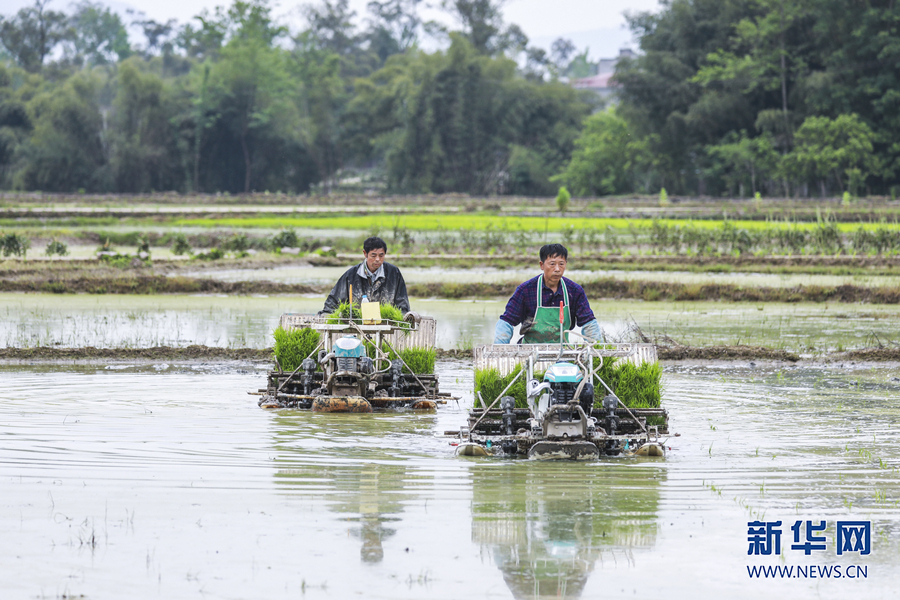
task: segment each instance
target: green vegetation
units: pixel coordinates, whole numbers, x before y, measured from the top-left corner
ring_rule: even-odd
[[[8,233],[0,237],[0,248],[4,257],[14,256],[18,256],[22,258],[26,258],[27,252],[31,245],[29,240],[25,237],[17,233]]]
[[[522,370],[522,365],[517,365],[514,370],[505,376],[500,376],[499,371],[492,368],[475,370],[475,408],[483,407],[478,397],[479,391],[486,406],[490,406],[499,395]],[[524,373],[505,394],[516,398],[516,408],[527,408],[526,397],[526,384]],[[494,408],[500,407],[498,403]]]
[[[556,200],[557,207],[560,213],[565,213],[569,206],[571,196],[568,190],[564,186],[559,188],[558,194]]]
[[[409,369],[404,368],[405,373],[411,371],[416,374],[433,374],[435,365],[436,353],[435,349],[417,348],[407,348],[400,351],[400,357],[405,362]]]
[[[662,369],[659,363],[646,363],[636,366],[628,362],[617,363],[616,358],[604,357],[602,367],[599,358],[594,359],[598,377],[604,380],[628,408],[658,408],[661,404],[661,381]],[[482,406],[478,398],[479,390],[485,403],[489,406],[521,370],[522,366],[517,366],[510,374],[501,377],[496,369],[475,369],[475,408]],[[517,408],[527,408],[526,397],[526,384],[523,374],[506,394],[515,398]],[[598,382],[595,386],[595,406],[601,406],[602,398],[609,393]],[[540,381],[543,377],[543,373],[535,373],[535,377]]]
[[[661,404],[661,383],[662,369],[659,363],[643,363],[637,366],[629,362],[622,362],[610,357],[603,357],[603,363],[597,371],[598,376],[602,379],[629,408],[658,408]],[[599,382],[595,387],[595,406],[599,406],[602,398],[609,393]],[[600,358],[594,358],[594,368],[599,366]]]
[[[68,255],[68,248],[65,243],[61,242],[54,238],[48,243],[45,250],[45,254],[48,256],[58,255],[60,256],[64,256]]]
[[[173,238],[171,250],[174,255],[188,255],[192,253],[192,249],[185,235],[181,233],[177,233]]]
[[[301,328],[288,331],[279,326],[273,333],[275,341],[273,348],[274,356],[285,371],[293,371],[299,367],[302,361],[312,353],[320,342],[320,336],[318,332],[309,328]]]

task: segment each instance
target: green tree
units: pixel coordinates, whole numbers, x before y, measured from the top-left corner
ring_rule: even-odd
[[[34,6],[20,9],[14,18],[0,21],[0,41],[21,67],[32,72],[39,72],[43,67],[46,58],[60,42],[70,37],[71,32],[68,26],[68,19],[64,13],[45,9],[51,0],[36,0]]]
[[[128,57],[132,53],[125,27],[120,17],[108,8],[99,3],[93,3],[88,0],[83,0],[73,7],[74,11],[68,20],[72,30],[71,44],[76,60],[83,61],[91,65],[100,65],[113,64]]]
[[[163,80],[155,74],[142,71],[143,61],[133,58],[119,64],[116,81],[117,94],[113,103],[113,117],[112,152],[110,160],[115,189],[120,192],[132,193],[183,188],[184,172],[182,168],[181,153],[177,147],[178,134],[173,127],[173,116],[185,108],[177,105]]]
[[[20,149],[22,165],[13,175],[13,185],[18,188],[56,192],[69,192],[81,189],[92,191],[109,191],[107,141],[103,133],[103,119],[100,108],[100,96],[105,84],[101,75],[90,72],[75,73],[59,87],[39,92],[27,102],[28,113],[33,125],[32,134]]]
[[[848,184],[852,178],[860,178],[864,181],[868,175],[879,172],[879,162],[873,151],[874,134],[869,126],[862,122],[856,114],[850,114],[831,119],[827,117],[808,117],[796,132],[794,150],[785,157],[785,171],[796,179],[811,179],[818,182],[822,196],[827,195],[827,184],[829,180],[834,181],[842,193],[845,188],[845,177]]]
[[[269,142],[297,137],[300,126],[297,108],[293,101],[297,88],[296,82],[290,77],[287,52],[273,43],[286,32],[271,21],[269,8],[263,3],[236,2],[227,13],[235,25],[232,37],[220,51],[218,59],[212,66],[209,79],[211,92],[218,116],[216,125],[227,130],[238,143],[243,164],[242,191],[246,193],[254,189],[254,155]]]
[[[707,148],[707,152],[713,160],[713,167],[724,180],[732,191],[737,187],[737,195],[743,198],[745,182],[749,181],[751,194],[755,196],[760,182],[773,178],[779,163],[780,157],[775,150],[771,136],[767,134],[751,139],[744,130],[739,133],[730,132],[721,143]]]
[[[625,120],[612,109],[590,115],[585,119],[583,131],[574,142],[575,149],[564,171],[551,179],[566,183],[577,196],[594,196],[625,193],[637,188],[636,182],[644,178],[651,162],[646,149],[646,142],[636,139]]]

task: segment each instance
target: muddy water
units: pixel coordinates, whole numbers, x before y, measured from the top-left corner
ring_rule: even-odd
[[[800,598],[895,598],[900,544],[900,369],[751,368],[738,366],[666,366],[664,384],[674,437],[668,459],[611,459],[585,464],[454,458],[443,431],[460,426],[471,403],[471,371],[466,363],[439,363],[442,387],[463,397],[433,414],[318,415],[294,411],[263,411],[245,391],[261,385],[262,373],[238,364],[0,369],[0,480],[3,490],[0,518],[0,592],[4,598],[59,597],[113,598],[436,598],[763,597],[776,594]],[[865,579],[750,580],[746,566],[864,567]],[[783,558],[748,556],[747,523],[753,520],[783,521]],[[871,554],[835,554],[836,520],[872,521]],[[826,521],[827,549],[807,555],[789,548],[794,520]]]
[[[7,346],[112,347],[184,346],[192,344],[225,347],[269,347],[272,343],[271,333],[283,312],[313,313],[321,309],[323,297],[282,296],[264,297],[232,296],[115,296],[16,294],[0,294],[0,344]],[[896,326],[898,307],[881,305],[607,301],[594,300],[591,305],[604,330],[615,339],[632,340],[634,324],[648,335],[666,335],[685,345],[749,344],[781,348],[813,354],[899,342]],[[491,342],[496,321],[505,308],[506,299],[450,300],[412,298],[413,309],[437,319],[437,346],[450,349]]]

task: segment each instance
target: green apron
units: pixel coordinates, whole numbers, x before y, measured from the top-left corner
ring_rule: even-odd
[[[532,326],[527,330],[523,337],[522,344],[538,344],[559,343],[560,337],[559,307],[542,307],[542,299],[543,277],[539,276],[537,284],[537,305]],[[564,281],[561,278],[560,283],[563,289],[564,299],[564,320],[562,325],[563,331],[568,331],[572,325],[569,307],[569,299]]]

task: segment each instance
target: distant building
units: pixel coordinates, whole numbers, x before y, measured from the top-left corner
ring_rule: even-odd
[[[590,90],[605,98],[613,94],[616,86],[615,83],[610,81],[614,74],[618,62],[623,58],[631,58],[637,56],[631,49],[621,49],[618,56],[614,58],[600,59],[596,64],[596,74],[587,77],[569,80],[570,85],[576,89],[583,90]]]

